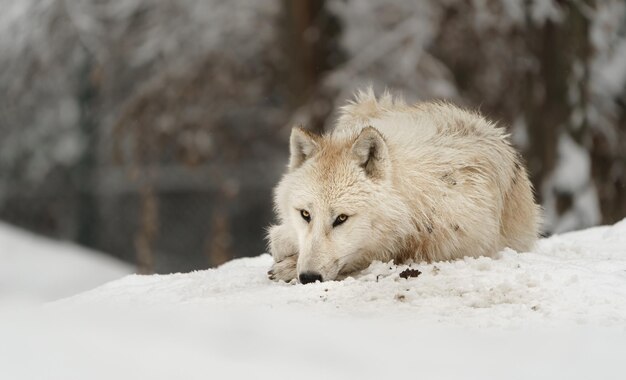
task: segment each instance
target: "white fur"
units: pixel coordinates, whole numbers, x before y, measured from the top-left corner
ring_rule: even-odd
[[[503,130],[481,116],[446,103],[423,103],[409,106],[385,93],[379,100],[370,90],[357,93],[355,101],[345,106],[333,132],[323,136],[316,136],[297,128],[292,131],[290,167],[275,190],[275,208],[280,223],[270,228],[268,236],[271,252],[276,262],[269,273],[272,279],[289,281],[306,272],[320,274],[324,280],[333,280],[365,267],[374,260],[419,261],[434,261],[456,259],[465,256],[490,256],[507,246],[521,252],[530,249],[537,237],[540,211],[533,198],[532,189],[525,169]],[[340,213],[349,216],[345,223],[332,227]],[[301,214],[305,209],[312,217],[308,224]]]

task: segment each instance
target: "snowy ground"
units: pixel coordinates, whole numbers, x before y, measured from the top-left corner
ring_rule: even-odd
[[[183,274],[146,276],[132,275],[78,296],[68,302],[80,304],[111,302],[118,304],[171,304],[190,303],[220,308],[239,306],[245,308],[252,306],[270,310],[279,307],[332,316],[341,315],[373,318],[390,315],[394,318],[465,327],[493,327],[558,326],[586,324],[601,326],[626,326],[626,220],[612,227],[600,227],[541,240],[534,253],[519,254],[511,250],[502,252],[498,258],[467,258],[459,261],[410,265],[422,272],[417,278],[401,279],[399,274],[409,267],[377,262],[358,276],[339,282],[316,283],[304,286],[267,281],[266,273],[272,262],[269,255],[232,261],[216,269]]]
[[[50,301],[74,295],[113,280],[118,279],[133,272],[133,267],[103,254],[71,244],[58,242],[38,236],[0,222],[0,302],[7,301],[33,302]]]
[[[132,275],[38,310],[0,310],[0,370],[14,378],[80,379],[261,378],[444,378],[623,379],[626,371],[626,235],[626,220],[614,225],[561,235],[540,241],[533,253],[502,252],[497,259],[482,258],[432,264],[411,264],[422,273],[406,280],[399,275],[408,267],[378,262],[359,275],[340,282],[293,285],[268,281],[265,274],[272,260],[268,255],[232,261],[216,269],[183,274],[144,276]]]

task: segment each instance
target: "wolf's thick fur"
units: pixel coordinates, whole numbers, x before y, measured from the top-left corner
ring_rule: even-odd
[[[280,223],[269,229],[268,240],[275,263],[269,273],[272,279],[289,281],[300,276],[302,283],[313,279],[332,280],[366,267],[374,260],[403,262],[407,260],[428,261],[450,260],[467,256],[490,256],[507,246],[520,252],[530,250],[538,234],[539,209],[535,202],[526,170],[519,156],[510,144],[505,131],[476,113],[466,111],[446,103],[423,103],[410,106],[386,93],[378,100],[370,90],[358,93],[355,101],[343,107],[337,126],[329,135],[317,136],[295,127],[290,140],[291,157],[288,171],[275,189],[275,207]],[[344,223],[338,224],[339,215],[348,216]]]

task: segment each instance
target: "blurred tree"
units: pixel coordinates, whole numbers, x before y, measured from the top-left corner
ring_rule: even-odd
[[[78,120],[78,128],[84,139],[84,148],[76,163],[75,175],[72,182],[76,192],[77,202],[77,226],[76,239],[78,243],[87,246],[96,240],[98,232],[98,214],[96,195],[93,186],[97,174],[98,128],[97,112],[98,80],[98,69],[90,55],[86,52],[84,62],[78,70],[79,79],[78,92],[76,97],[79,115]]]
[[[305,106],[311,106],[305,111],[307,115],[305,123],[309,128],[318,133],[322,131],[331,111],[332,104],[321,94],[319,86],[324,75],[341,63],[342,53],[338,45],[338,37],[341,31],[338,20],[327,8],[325,0],[306,0],[298,1],[282,0],[282,15],[281,19],[285,30],[281,34],[284,41],[285,62],[289,88],[288,104],[293,111]]]

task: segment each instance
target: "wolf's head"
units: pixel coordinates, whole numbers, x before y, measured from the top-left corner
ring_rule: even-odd
[[[386,248],[380,246],[388,243],[390,231],[402,216],[403,207],[390,184],[393,169],[388,146],[380,132],[372,127],[366,127],[358,133],[342,136],[317,136],[297,127],[293,129],[290,140],[290,154],[289,171],[276,190],[276,206],[285,223],[291,226],[297,237],[298,253],[297,271],[300,282],[305,283],[317,280],[333,280],[341,275],[363,267],[369,263],[372,253]]]

